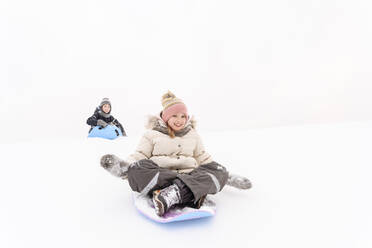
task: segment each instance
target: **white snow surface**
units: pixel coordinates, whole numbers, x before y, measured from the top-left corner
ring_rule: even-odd
[[[371,159],[372,122],[355,122],[339,124],[312,125],[201,133],[206,147],[216,161],[229,168],[231,172],[247,176],[253,183],[253,189],[244,191],[226,187],[218,194],[211,197],[218,207],[216,217],[173,224],[157,224],[143,217],[134,207],[130,188],[127,182],[112,176],[99,166],[99,158],[106,153],[112,153],[124,158],[134,150],[140,136],[136,135],[112,141],[100,139],[89,139],[84,136],[72,138],[39,139],[11,142],[0,141],[2,163],[0,177],[0,234],[0,246],[5,248],[34,247],[40,248],[93,247],[227,247],[236,246],[253,248],[266,247],[306,248],[321,247],[372,247]]]

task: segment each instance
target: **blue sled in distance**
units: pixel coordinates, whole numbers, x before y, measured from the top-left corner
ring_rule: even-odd
[[[89,133],[88,138],[97,137],[112,140],[117,138],[123,136],[123,135],[120,129],[117,127],[113,125],[108,125],[104,128],[100,126],[95,126]]]

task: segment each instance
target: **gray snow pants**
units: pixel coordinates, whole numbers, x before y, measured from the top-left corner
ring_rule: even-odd
[[[139,192],[143,194],[150,194],[155,190],[164,188],[174,183],[176,179],[181,180],[191,191],[193,195],[193,201],[196,202],[203,196],[209,194],[215,194],[222,190],[226,183],[228,178],[228,173],[225,167],[215,162],[201,165],[189,173],[178,173],[169,169],[159,167],[156,163],[148,159],[143,159],[130,166],[128,170],[128,182],[133,191]]]

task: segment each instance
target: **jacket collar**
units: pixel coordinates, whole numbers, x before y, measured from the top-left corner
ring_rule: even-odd
[[[96,110],[97,113],[101,116],[105,118],[109,118],[111,116],[110,112],[111,114],[111,109],[109,113],[107,113],[103,112],[101,108],[99,107],[97,107]]]
[[[148,116],[148,119],[145,127],[148,129],[150,129],[155,130],[168,135],[168,131],[167,124],[161,119],[160,114],[158,115],[152,115]],[[182,130],[175,132],[175,136],[180,137],[181,137],[187,134],[191,129],[195,129],[196,123],[194,117],[190,117],[192,118],[189,118],[185,126]]]

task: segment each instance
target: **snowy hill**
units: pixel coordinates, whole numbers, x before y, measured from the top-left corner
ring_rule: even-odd
[[[218,162],[228,167],[233,172],[245,175],[253,181],[253,189],[246,191],[225,187],[222,192],[212,197],[218,205],[218,212],[214,218],[173,224],[155,224],[138,213],[132,203],[130,189],[126,181],[113,177],[99,166],[100,155],[111,153],[124,157],[134,150],[139,136],[110,141],[81,137],[74,139],[37,140],[13,143],[1,143],[0,148],[3,156],[2,171],[0,178],[1,206],[0,217],[1,247],[127,247],[131,246],[142,247],[199,247],[209,245],[212,239],[215,248],[236,245],[254,248],[265,247],[371,247],[372,241],[370,234],[372,230],[371,201],[371,158],[372,122],[273,128],[207,133],[203,134],[204,142],[208,150]]]
[[[372,31],[372,1],[330,1],[279,1],[271,0],[258,1],[126,0],[67,0],[63,1],[27,0],[0,1],[0,146],[1,162],[0,185],[0,248],[101,248],[152,247],[193,248],[197,247],[298,248],[372,248],[371,180],[372,100]],[[186,103],[188,110],[200,123],[197,128],[209,153],[232,172],[246,176],[253,182],[253,189],[246,191],[226,188],[212,199],[218,204],[217,215],[211,219],[164,225],[152,223],[139,214],[133,206],[128,182],[112,177],[98,165],[100,157],[109,152],[124,158],[133,152],[143,130],[143,122],[145,114],[158,114],[162,108],[160,98],[168,89]],[[105,96],[112,100],[112,115],[122,123],[129,137],[113,141],[86,138],[88,127],[85,122]]]

